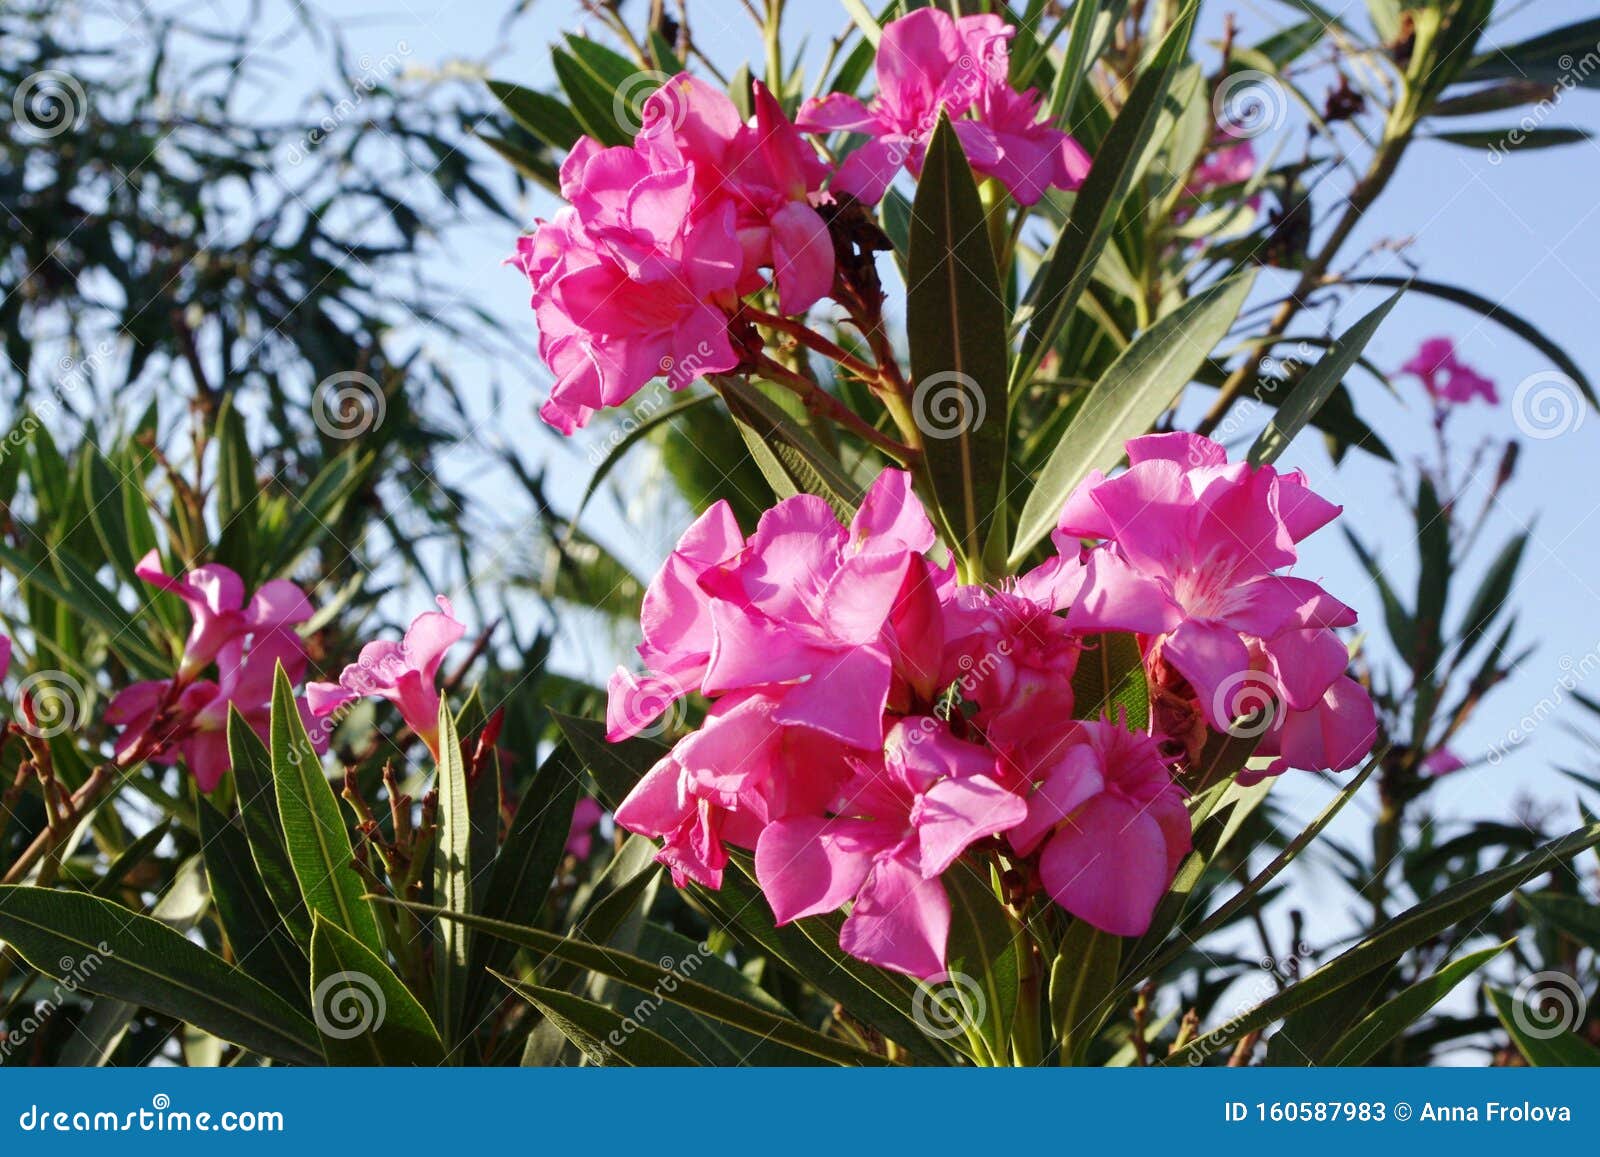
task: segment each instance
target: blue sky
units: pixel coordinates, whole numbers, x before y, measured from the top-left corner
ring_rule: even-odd
[[[1406,255],[1428,279],[1461,284],[1511,307],[1565,346],[1591,375],[1600,377],[1600,283],[1600,143],[1523,153],[1497,163],[1482,150],[1425,142],[1414,147],[1386,196],[1357,233],[1347,254],[1410,237]],[[1591,480],[1600,450],[1600,415],[1591,414],[1559,437],[1525,441],[1517,480],[1497,499],[1476,563],[1480,567],[1506,535],[1531,526],[1534,536],[1515,592],[1525,640],[1539,645],[1521,671],[1492,697],[1457,747],[1469,758],[1505,740],[1519,719],[1554,701],[1559,709],[1498,766],[1462,773],[1436,791],[1435,807],[1442,817],[1501,817],[1524,793],[1565,802],[1559,822],[1574,821],[1571,784],[1548,769],[1555,763],[1593,770],[1594,752],[1559,721],[1585,722],[1561,686],[1569,671],[1600,663],[1600,485]],[[552,83],[546,48],[555,35],[587,24],[572,0],[533,0],[529,13],[504,34],[500,0],[331,0],[319,7],[342,26],[352,58],[399,54],[412,72],[491,56],[493,76],[536,86]],[[1501,407],[1473,406],[1453,422],[1454,473],[1465,475],[1479,446],[1519,435],[1507,405],[1517,382],[1552,369],[1535,350],[1500,328],[1453,307],[1415,296],[1401,303],[1367,353],[1380,366],[1395,368],[1428,334],[1452,334],[1466,360],[1501,384]],[[481,367],[478,436],[517,446],[528,460],[549,462],[555,497],[575,498],[592,468],[581,447],[559,444],[533,416],[545,380],[536,362]],[[1400,515],[1392,473],[1358,453],[1336,470],[1313,438],[1289,454],[1323,492],[1346,505],[1348,520],[1375,546],[1403,592],[1412,581],[1411,527]],[[532,324],[520,275],[499,263],[514,245],[514,229],[482,216],[453,229],[431,258],[432,274],[530,338]],[[1357,407],[1404,461],[1432,452],[1427,411],[1414,387],[1393,399],[1363,377]],[[701,0],[691,5],[696,36],[723,61],[760,60],[762,45],[739,0]],[[1375,624],[1377,595],[1336,533],[1309,543],[1299,572],[1322,579]],[[614,508],[597,512],[599,533],[644,573],[654,569],[682,526],[673,518],[628,524]],[[1592,5],[1573,0],[1510,4],[1484,43],[1510,43],[1553,26],[1593,15]],[[326,81],[325,59],[292,48],[277,50],[283,81],[262,94],[262,110],[277,110]],[[1253,42],[1292,19],[1291,8],[1271,0],[1208,5],[1203,35],[1214,36],[1223,11],[1236,12],[1243,44]],[[813,48],[844,26],[844,11],[829,0],[796,1],[794,35],[809,34]],[[574,637],[563,652],[569,662],[605,669],[621,656],[591,639]],[[1566,97],[1548,124],[1593,125],[1600,106],[1591,94]],[[444,461],[443,472],[470,483],[482,464],[469,446]],[[1309,811],[1327,789],[1302,781],[1284,796],[1295,811]],[[1401,260],[1381,248],[1363,267],[1368,273],[1405,273]],[[268,6],[262,32],[287,31],[291,18],[285,8]],[[524,532],[496,494],[493,507],[510,542]],[[1379,299],[1354,298],[1337,315],[1342,329]],[[523,221],[554,211],[548,198],[518,205]],[[1488,477],[1467,482],[1468,504],[1479,502]],[[1329,8],[1359,14],[1358,0],[1323,0]],[[503,392],[495,409],[487,383],[494,374]],[[1287,288],[1287,280],[1266,276],[1260,288]],[[1600,669],[1585,690],[1600,697]],[[1475,576],[1468,571],[1459,597],[1468,597]],[[1319,317],[1300,332],[1321,333]],[[1510,113],[1481,123],[1510,124]],[[468,380],[471,360],[456,368]]]

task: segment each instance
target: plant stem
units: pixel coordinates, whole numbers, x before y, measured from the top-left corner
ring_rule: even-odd
[[[791,390],[800,398],[810,412],[824,417],[853,432],[903,465],[913,463],[918,456],[915,451],[878,430],[832,395],[813,382],[761,353],[757,359],[757,370],[762,377]]]

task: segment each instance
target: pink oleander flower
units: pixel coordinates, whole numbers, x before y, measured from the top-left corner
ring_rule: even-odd
[[[1425,339],[1414,356],[1401,366],[1400,372],[1412,375],[1421,382],[1431,398],[1440,403],[1463,404],[1480,397],[1492,405],[1499,401],[1495,383],[1458,360],[1454,340],[1443,336]]]
[[[1214,147],[1196,167],[1186,189],[1193,197],[1202,197],[1214,190],[1244,183],[1256,173],[1257,161],[1252,142],[1245,140]]]
[[[313,716],[326,717],[353,700],[377,696],[394,703],[408,727],[423,741],[436,760],[440,756],[438,723],[440,699],[436,685],[437,671],[448,648],[460,639],[466,628],[454,618],[450,601],[443,594],[435,597],[440,610],[418,614],[399,643],[382,639],[364,645],[356,662],[345,667],[337,683],[318,682],[307,684],[306,697]]]
[[[649,669],[642,677],[620,672],[609,682],[608,735],[615,740],[641,731],[678,696],[697,689],[711,696],[759,686],[779,700],[774,717],[780,723],[812,727],[862,749],[876,749],[882,742],[885,711],[891,702],[908,705],[911,694],[931,695],[943,646],[938,603],[954,583],[951,566],[936,567],[925,556],[934,544],[934,530],[903,471],[888,470],[870,487],[850,527],[843,527],[823,500],[805,494],[786,499],[764,514],[754,534],[742,541],[727,508],[713,507],[692,526],[646,593],[642,655]]]
[[[1274,720],[1256,748],[1255,755],[1275,757],[1263,770],[1246,769],[1239,773],[1238,781],[1245,786],[1289,769],[1341,771],[1355,767],[1368,756],[1377,739],[1377,723],[1374,705],[1364,688],[1348,675],[1339,674],[1313,706],[1306,710],[1285,709]]]
[[[1425,777],[1438,778],[1463,770],[1469,766],[1465,760],[1448,748],[1441,747],[1428,755],[1421,761],[1420,769]]]
[[[226,644],[244,635],[269,632],[293,635],[292,626],[311,618],[312,606],[298,586],[284,579],[265,582],[246,605],[244,586],[240,576],[230,568],[216,564],[201,565],[176,580],[163,571],[158,551],[153,549],[135,566],[135,573],[146,582],[185,601],[194,619],[177,675],[180,683],[188,682],[215,659]]]
[[[848,773],[844,749],[830,737],[806,728],[786,726],[776,719],[777,700],[758,692],[726,696],[713,706],[702,728],[684,738],[644,776],[615,812],[616,823],[625,829],[664,841],[656,859],[670,869],[674,883],[680,887],[691,881],[719,889],[727,860],[726,843],[752,850],[765,826],[794,814],[820,814]]]
[[[1341,509],[1311,492],[1302,474],[1229,462],[1221,445],[1188,433],[1138,438],[1128,443],[1129,469],[1110,480],[1095,472],[1067,500],[1055,538],[1063,553],[1077,554],[1079,538],[1102,539],[1105,545],[1086,553],[1084,586],[1067,619],[1077,631],[1134,631],[1145,637],[1146,662],[1156,669],[1170,668],[1192,685],[1207,723],[1218,732],[1232,724],[1231,697],[1252,670],[1252,646],[1280,671],[1295,703],[1316,701],[1339,671],[1320,665],[1301,668],[1295,664],[1309,649],[1320,657],[1329,654],[1330,637],[1305,632],[1354,624],[1356,614],[1311,581],[1276,573],[1296,562],[1296,543],[1333,519]]]
[[[800,129],[817,133],[841,131],[866,135],[869,139],[846,157],[829,186],[869,204],[878,202],[902,167],[919,175],[925,150],[942,109],[951,119],[973,170],[1003,182],[1020,204],[1032,204],[1050,187],[1077,189],[1089,169],[1089,155],[1067,134],[1039,119],[1041,101],[1035,92],[1020,93],[1009,86],[1009,41],[1016,31],[992,14],[953,18],[938,8],[922,8],[883,27],[876,60],[878,94],[869,105],[844,92],[808,101],[796,119]]]
[[[941,720],[925,717],[895,723],[881,756],[852,759],[853,773],[826,815],[801,815],[771,823],[761,831],[755,857],[757,878],[778,923],[835,910],[848,901],[853,906],[841,930],[840,947],[858,959],[923,979],[943,974],[951,915],[949,899],[939,878],[976,841],[1021,823],[1028,806],[994,779],[994,753],[954,738]]]
[[[305,673],[307,660],[303,644],[293,632],[269,631],[229,640],[217,656],[218,680],[198,679],[182,684],[170,679],[135,683],[115,694],[104,713],[105,722],[122,728],[113,749],[119,760],[146,758],[158,763],[169,763],[181,758],[203,793],[214,791],[232,765],[226,735],[231,706],[264,741],[268,737],[274,677],[280,663],[291,683],[298,683]],[[319,754],[327,747],[312,730],[312,737]],[[304,701],[296,700],[304,719],[310,720]]]
[[[1072,680],[1083,641],[1057,613],[1052,596],[1030,597],[1027,587],[1015,585],[998,589],[961,587],[947,608],[947,641],[940,683],[957,685],[963,697],[979,707],[972,719],[992,744],[1011,744],[1071,719],[1074,707]]]
[[[1012,757],[1032,793],[1027,798],[1027,816],[1006,833],[1019,855],[1038,853],[1038,876],[1046,892],[1065,910],[1099,929],[1120,936],[1142,936],[1191,844],[1191,825],[1182,788],[1175,784],[1154,738],[1109,721],[1070,724],[1063,735],[1041,735]]]
[[[603,806],[595,798],[586,796],[577,800],[564,849],[565,853],[579,860],[586,860],[592,851],[594,831],[605,813]]]

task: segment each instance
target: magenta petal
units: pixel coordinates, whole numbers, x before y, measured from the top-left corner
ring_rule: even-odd
[[[922,555],[932,548],[936,538],[935,530],[924,508],[914,492],[910,474],[904,470],[888,469],[881,472],[866,492],[849,528],[850,546],[856,552],[906,550]]]
[[[628,831],[660,839],[678,828],[695,805],[681,792],[681,767],[670,753],[654,765],[634,787],[616,810],[614,818],[617,824]]]
[[[1096,928],[1120,936],[1138,936],[1147,931],[1155,908],[1170,882],[1168,852],[1162,828],[1155,818],[1126,801],[1104,793],[1089,803],[1046,844],[1040,858],[1040,879],[1057,904]]]
[[[407,662],[417,670],[425,681],[432,683],[445,651],[462,637],[466,627],[454,618],[451,604],[445,596],[439,595],[436,600],[440,610],[436,612],[426,612],[417,616],[405,634],[403,648]]]
[[[1225,731],[1235,720],[1225,717],[1237,679],[1250,668],[1249,652],[1237,632],[1225,626],[1200,620],[1187,620],[1161,642],[1161,651],[1167,661],[1193,685],[1208,723],[1214,730]]]
[[[946,779],[936,784],[923,795],[913,819],[917,829],[920,854],[918,866],[924,878],[931,879],[940,875],[975,841],[1010,829],[1025,819],[1029,809],[1023,799],[985,775]]]
[[[807,676],[832,659],[832,652],[799,641],[789,631],[765,617],[720,599],[712,604],[711,613],[714,635],[713,647],[701,688],[709,695],[768,684],[784,683]]]
[[[880,128],[878,118],[857,97],[844,93],[834,93],[823,97],[807,100],[801,107],[795,121],[797,127],[806,132],[844,131],[867,134],[873,133]]]
[[[245,622],[255,629],[292,625],[306,621],[312,617],[313,611],[311,604],[299,586],[286,580],[272,580],[262,585],[253,597],[245,614]]]
[[[1132,566],[1113,549],[1103,548],[1089,553],[1078,598],[1068,613],[1068,623],[1076,631],[1096,630],[1129,631],[1153,634],[1171,630],[1181,622],[1181,612],[1162,583]]]
[[[945,972],[945,953],[950,924],[950,903],[941,882],[923,879],[913,868],[887,856],[878,860],[862,888],[852,911],[841,929],[840,946],[844,951],[861,960],[924,980]]]
[[[834,911],[856,895],[871,869],[873,852],[880,850],[880,843],[872,839],[876,825],[814,817],[796,817],[769,824],[761,833],[755,852],[756,877],[779,925],[802,917]]]
[[[608,742],[616,742],[637,735],[646,729],[687,691],[677,680],[660,678],[650,673],[634,674],[619,667],[609,678],[606,717]]]
[[[829,293],[832,286],[835,267],[833,244],[826,225],[814,209],[803,201],[791,201],[771,217],[773,271],[778,290],[780,312],[787,315],[803,314]]]
[[[231,759],[225,731],[214,730],[196,732],[182,743],[184,759],[200,790],[205,794],[215,790],[231,767]]]
[[[1273,662],[1275,674],[1286,705],[1293,710],[1308,710],[1317,704],[1334,681],[1345,673],[1349,658],[1347,647],[1330,630],[1288,630],[1266,641],[1265,649]]]
[[[306,700],[313,715],[320,717],[328,714],[359,697],[355,692],[337,683],[313,682],[306,685]]]
[[[1036,788],[1027,800],[1027,815],[1007,833],[1012,846],[1020,854],[1031,854],[1041,840],[1087,802],[1105,790],[1105,780],[1100,761],[1091,747],[1085,744],[1073,744],[1050,757],[1048,766],[1039,777]]]
[[[829,734],[852,746],[873,750],[883,744],[883,719],[893,671],[887,655],[875,647],[852,647],[829,659],[810,679],[787,690],[774,715],[776,722],[807,727]]]

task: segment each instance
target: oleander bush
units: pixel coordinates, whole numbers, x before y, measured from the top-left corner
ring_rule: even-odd
[[[460,68],[419,82],[370,61],[334,109],[264,124],[245,108],[252,29],[226,38],[148,16],[149,69],[124,72],[48,5],[6,13],[5,82],[16,95],[0,192],[14,228],[0,270],[11,429],[0,449],[0,594],[10,706],[0,747],[0,1062],[7,1064],[926,1065],[1597,1064],[1596,777],[1571,769],[1578,805],[1440,824],[1428,798],[1442,777],[1516,773],[1463,747],[1462,731],[1549,630],[1517,592],[1531,531],[1496,542],[1479,533],[1519,464],[1518,440],[1468,448],[1457,432],[1464,409],[1500,406],[1530,443],[1580,427],[1596,396],[1580,365],[1489,285],[1456,286],[1376,264],[1351,242],[1421,138],[1506,155],[1587,138],[1543,121],[1563,94],[1594,79],[1600,20],[1489,48],[1493,0],[1371,0],[1360,16],[1296,0],[1279,27],[1246,29],[1221,4],[841,2],[835,39],[802,47],[799,6],[766,0],[713,40],[675,3],[585,5],[590,26],[553,42],[551,87]],[[1534,374],[1504,392],[1452,337],[1420,337],[1404,365],[1379,366],[1366,351],[1408,295],[1437,298],[1523,342]],[[511,270],[484,270],[482,295],[530,297],[518,328],[472,302],[441,308],[425,273],[465,226],[502,237]],[[610,550],[603,499],[626,491],[686,528],[663,559]],[[429,335],[501,364],[530,353],[542,369],[494,393],[492,445],[462,399],[475,387]],[[496,500],[445,478],[440,457],[466,458],[536,512],[507,557],[487,540]],[[1302,542],[1348,549],[1370,589],[1304,574]],[[1343,472],[1383,478],[1407,500],[1372,510],[1333,501]],[[1386,389],[1410,400],[1416,429],[1374,428],[1363,401]],[[570,463],[574,446],[589,462],[576,502],[553,501],[544,462]],[[626,658],[604,679],[574,653]],[[549,210],[518,235],[528,199]]]

